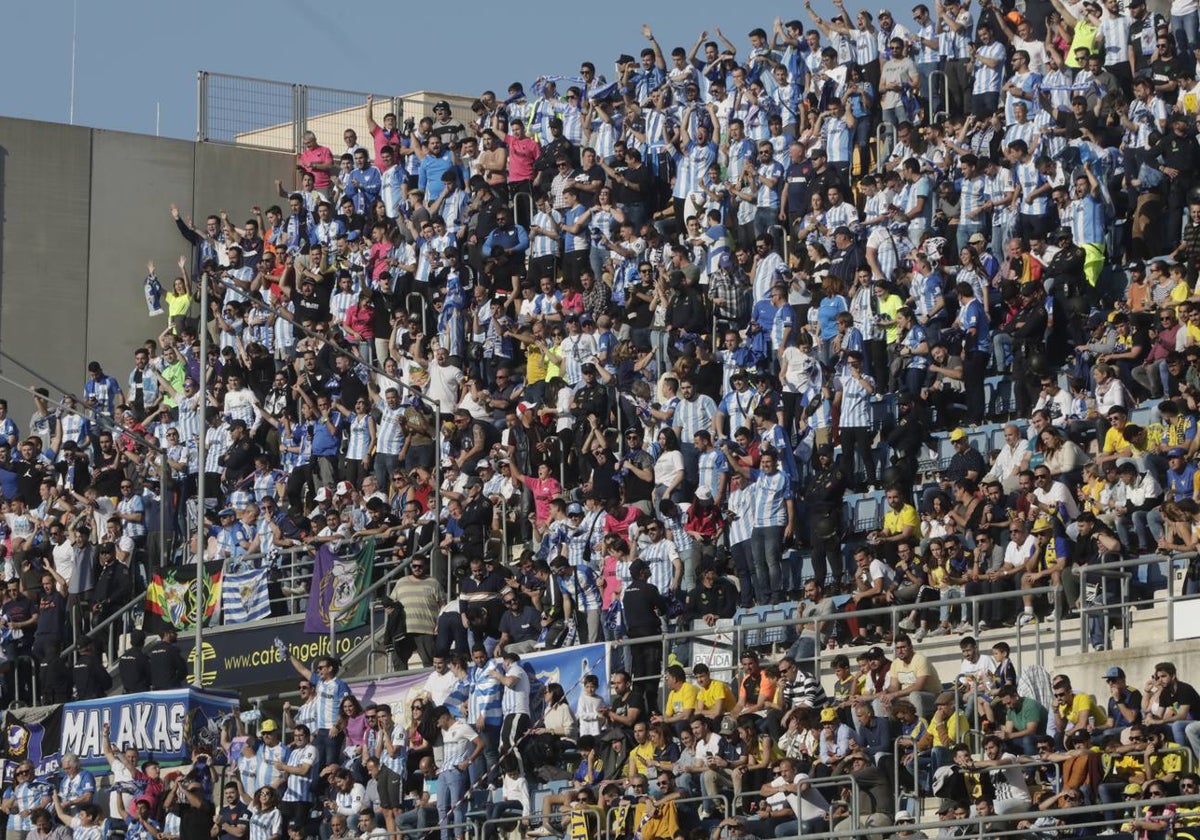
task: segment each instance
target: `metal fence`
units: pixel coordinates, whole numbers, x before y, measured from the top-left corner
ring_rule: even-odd
[[[197,75],[197,141],[225,143],[284,152],[298,152],[303,132],[313,129],[320,143],[336,151],[344,148],[342,133],[347,128],[355,130],[360,144],[371,149],[366,120],[366,92],[335,89],[201,71]],[[402,121],[404,102],[398,95],[375,93],[375,117],[381,124],[385,113],[395,113]]]

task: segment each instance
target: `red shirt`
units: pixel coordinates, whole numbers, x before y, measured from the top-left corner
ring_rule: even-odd
[[[522,182],[532,180],[534,172],[534,165],[541,153],[541,147],[536,141],[528,137],[519,139],[510,134],[504,138],[509,150],[508,173],[508,179],[510,183]]]

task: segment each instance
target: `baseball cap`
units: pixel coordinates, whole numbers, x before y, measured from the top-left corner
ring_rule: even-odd
[[[575,503],[571,503],[567,508],[567,515],[583,515],[584,511],[583,506],[577,502]]]
[[[901,810],[896,812],[894,818],[894,822],[898,823],[903,822],[916,822],[912,814],[906,810]]]
[[[516,406],[518,413],[524,413],[531,410],[535,407],[535,403],[525,402],[521,402]]]
[[[711,491],[706,487],[700,487],[695,492],[695,499],[700,500],[707,501],[713,498]]]
[[[969,244],[986,244],[987,240],[981,233],[977,232],[971,235],[969,239]]]
[[[219,511],[219,517],[234,516],[237,514],[233,508],[225,508]]]
[[[351,495],[353,491],[353,487],[349,481],[342,481],[337,484],[335,495],[342,496]]]
[[[324,487],[319,488],[314,496],[314,500],[318,503],[328,501],[330,496],[328,489]]]
[[[1167,452],[1168,458],[1181,458],[1186,457],[1186,450],[1180,447],[1174,447]]]
[[[1053,531],[1054,527],[1050,520],[1050,519],[1042,517],[1036,520],[1031,530],[1035,534],[1049,531]]]
[[[263,733],[275,732],[279,729],[277,723],[271,719],[267,719],[260,725],[259,731]]]
[[[882,648],[878,646],[874,646],[866,651],[865,656],[869,659],[882,659],[886,657]]]
[[[1108,669],[1103,676],[1104,680],[1124,679],[1126,675],[1122,668],[1114,666]]]
[[[953,442],[959,441],[967,438],[967,434],[962,428],[956,428],[949,434],[949,440]]]
[[[830,707],[826,707],[820,711],[820,721],[823,723],[836,721],[838,718],[836,710]]]

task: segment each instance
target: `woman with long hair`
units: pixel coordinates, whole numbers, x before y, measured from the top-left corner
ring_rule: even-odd
[[[652,494],[656,505],[665,498],[671,498],[678,502],[687,501],[686,482],[684,474],[684,466],[677,433],[673,427],[667,427],[660,430],[657,440],[660,451],[654,467],[655,488]]]

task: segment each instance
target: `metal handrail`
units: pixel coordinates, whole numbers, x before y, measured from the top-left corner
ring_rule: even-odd
[[[1081,651],[1087,651],[1087,635],[1088,614],[1098,612],[1103,614],[1106,638],[1109,630],[1107,612],[1111,609],[1121,609],[1124,640],[1127,647],[1129,631],[1128,608],[1156,604],[1160,599],[1153,593],[1147,598],[1129,599],[1129,573],[1123,570],[1132,567],[1141,567],[1147,565],[1146,556],[1159,556],[1167,561],[1168,569],[1166,593],[1167,615],[1167,642],[1175,642],[1173,617],[1176,598],[1174,590],[1173,557],[1168,554],[1156,554],[1073,567],[1070,571],[1079,578],[1080,606],[1079,610]],[[1101,578],[1101,585],[1106,587],[1108,578],[1118,578],[1121,582],[1121,599],[1115,604],[1089,605],[1086,599],[1086,577],[1095,576]]]
[[[934,124],[941,118],[949,116],[949,91],[948,76],[945,71],[935,70],[930,73],[928,77],[927,94],[930,112],[927,116],[929,124]],[[941,110],[933,113],[933,108],[935,85],[939,79],[942,90]]]
[[[898,137],[895,126],[882,121],[876,128],[876,173],[882,173],[885,169],[884,165],[896,145]],[[888,140],[887,147],[888,153],[884,153],[884,139]]]
[[[858,801],[860,792],[858,779],[851,774],[841,774],[822,777],[806,777],[803,782],[814,788],[819,788],[849,784],[852,792],[851,799],[849,804],[852,817],[856,823],[861,815]],[[744,791],[733,799],[733,803],[736,809],[738,801],[758,794]],[[795,817],[799,826],[802,821],[797,813]]]
[[[824,623],[855,618],[890,616],[895,626],[897,613],[910,611],[913,605],[893,603],[885,606],[856,610],[833,612],[807,619],[798,615],[793,618],[755,622],[752,627],[757,631],[769,629],[794,626],[805,623]],[[1053,586],[1043,586],[1028,589],[957,597],[940,600],[929,604],[949,605],[976,604],[989,600],[1015,599],[1024,596],[1048,595],[1059,592],[1060,588]],[[664,632],[661,636],[663,647],[663,661],[666,662],[671,642],[702,637],[714,633],[711,628]],[[740,659],[743,642],[744,625],[735,624],[729,631],[734,639],[735,662]],[[813,674],[819,674],[823,646],[816,644],[813,658]],[[1061,621],[1055,621],[1055,634],[1058,635]],[[629,644],[633,640],[623,639],[615,644]],[[1021,641],[1018,635],[1018,661],[1020,656]],[[1042,625],[1035,625],[1039,630],[1035,631],[1039,636]],[[973,631],[978,635],[978,624]]]

